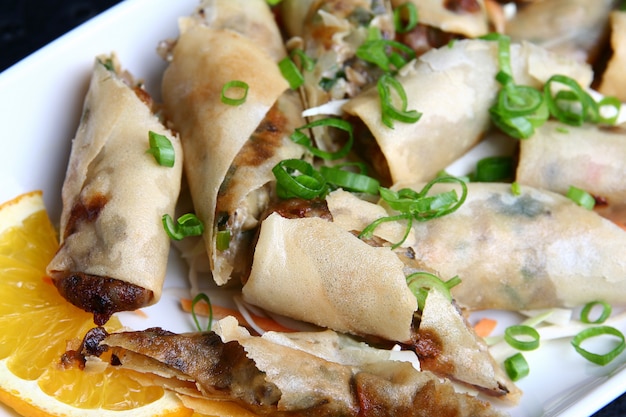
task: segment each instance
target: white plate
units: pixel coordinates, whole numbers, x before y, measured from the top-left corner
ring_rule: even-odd
[[[1,150],[3,158],[0,164],[0,203],[29,190],[42,189],[47,207],[53,220],[60,216],[60,192],[72,138],[75,132],[95,55],[116,51],[124,67],[145,80],[148,89],[158,100],[160,75],[165,65],[155,52],[158,41],[177,36],[177,17],[189,14],[197,4],[197,0],[161,1],[157,8],[152,0],[134,0],[123,2],[59,39],[0,74],[0,123],[2,127]],[[590,415],[621,394],[626,386],[626,353],[605,367],[598,367],[584,360],[572,349],[567,340],[547,344],[540,349],[527,355],[531,368],[531,375],[518,383],[525,393],[520,406],[509,410],[512,417],[569,416]],[[136,329],[158,326],[174,331],[194,330],[193,321],[179,310],[178,297],[185,287],[186,268],[173,251],[163,300],[157,305],[144,310],[147,317],[132,313],[121,315],[124,323]],[[14,416],[11,411],[2,406],[0,416]],[[620,329],[626,333],[626,323],[621,323]],[[505,318],[497,313],[503,324]]]

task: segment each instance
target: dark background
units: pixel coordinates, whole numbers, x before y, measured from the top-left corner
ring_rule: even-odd
[[[2,0],[0,7],[0,72],[73,28],[120,2],[119,0]],[[592,417],[626,417],[626,393],[598,412]],[[154,0],[155,7],[158,7],[158,2]]]

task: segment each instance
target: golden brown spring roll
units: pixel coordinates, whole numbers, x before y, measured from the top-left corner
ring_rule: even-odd
[[[613,0],[552,0],[532,2],[522,6],[512,18],[505,23],[505,31],[515,42],[528,41],[579,61],[593,63],[603,51],[608,32],[610,12],[617,2]]]
[[[418,18],[420,23],[440,29],[444,32],[459,34],[469,38],[474,38],[487,34],[489,31],[488,19],[486,9],[483,1],[479,0],[467,2],[452,2],[441,0],[391,0],[394,8],[398,7],[405,3],[413,3],[418,13]]]
[[[409,363],[384,358],[386,353],[361,343],[357,343],[330,331],[298,334],[297,339],[286,339],[277,334],[260,337],[251,336],[245,329],[238,327],[235,319],[231,317],[219,321],[215,332],[176,334],[157,329],[111,334],[102,341],[119,360],[121,366],[136,370],[138,363],[141,372],[168,372],[172,377],[196,381],[203,398],[187,389],[177,390],[185,403],[212,415],[226,411],[230,415],[325,416],[329,415],[356,416],[398,415],[407,416],[446,416],[451,414],[461,417],[498,417],[504,414],[480,399],[463,393],[456,393],[452,385],[429,372],[418,371]],[[226,408],[215,402],[230,402],[242,407],[230,414]],[[344,354],[328,356],[327,352],[341,350]]]
[[[61,294],[72,303],[93,314],[96,324],[102,325],[117,311],[133,310],[157,302],[160,297],[166,271],[170,240],[163,227],[161,219],[164,214],[172,215],[180,189],[183,159],[178,137],[164,127],[158,118],[152,113],[150,97],[127,73],[123,73],[115,56],[100,56],[96,60],[79,127],[73,141],[69,163],[62,191],[63,207],[60,224],[61,246],[46,270]],[[149,152],[149,130],[169,137],[175,153],[174,167],[161,166]]]
[[[452,289],[452,294],[459,304],[470,309],[491,309],[518,310],[580,306],[597,299],[623,306],[626,301],[626,261],[620,252],[626,243],[626,232],[594,212],[581,207],[562,195],[525,185],[521,185],[521,194],[515,195],[511,190],[511,185],[502,183],[469,183],[466,201],[458,210],[443,217],[424,222],[414,222],[413,229],[415,241],[406,243],[414,249],[416,259],[443,277],[459,276],[463,282]]]
[[[553,121],[549,121],[536,130],[532,138],[520,142],[519,162],[515,179],[520,183],[549,190],[565,195],[570,186],[578,187],[592,194],[597,200],[596,211],[619,224],[626,224],[626,147],[626,128],[604,128],[594,125],[568,126],[563,130],[563,124]]]
[[[186,155],[185,172],[196,213],[205,225],[204,240],[214,279],[219,285],[227,283],[232,276],[245,277],[250,257],[247,251],[259,218],[272,196],[274,179],[271,168],[281,160],[301,157],[305,149],[289,140],[289,134],[305,123],[301,117],[301,103],[297,93],[288,89],[288,85],[278,68],[277,60],[286,54],[277,52],[277,44],[280,40],[275,21],[265,1],[247,2],[206,1],[194,17],[183,20],[180,35],[173,50],[171,61],[164,74],[162,88],[166,115],[180,133]],[[222,87],[233,80],[242,81],[249,85],[245,102],[240,105],[231,105],[221,102]],[[226,245],[216,243],[220,234],[226,236]],[[249,23],[243,26],[238,19]]]
[[[268,311],[342,332],[406,345],[424,359],[424,369],[469,385],[491,395],[515,402],[519,399],[519,392],[512,382],[504,375],[490,355],[487,348],[467,324],[448,298],[429,295],[426,300],[427,309],[417,314],[417,299],[409,288],[406,277],[414,268],[387,246],[374,246],[358,238],[353,232],[361,230],[375,219],[386,214],[383,207],[360,199],[352,194],[339,190],[330,194],[327,201],[333,221],[317,217],[305,218],[285,218],[276,213],[271,214],[261,225],[251,275],[241,291],[245,300]],[[378,238],[399,241],[405,231],[401,224],[390,222],[375,232]]]
[[[393,183],[400,183],[430,180],[440,171],[460,157],[479,141],[490,126],[489,109],[493,104],[500,87],[494,77],[499,69],[497,43],[480,40],[459,40],[452,45],[433,50],[419,57],[414,67],[406,66],[397,78],[407,94],[407,109],[421,112],[423,116],[415,123],[395,123],[391,129],[382,122],[379,94],[376,88],[370,88],[344,105],[344,111],[362,120],[374,137],[387,162],[389,174],[381,173],[391,178]],[[558,56],[529,43],[511,45],[511,62],[515,83],[540,88],[552,74],[564,74],[576,79],[582,86],[589,86],[593,74],[588,66]]]
[[[598,89],[602,94],[619,98],[622,102],[626,102],[626,81],[623,74],[626,63],[626,11],[613,11],[610,16],[612,53],[606,69],[603,73],[600,85]]]

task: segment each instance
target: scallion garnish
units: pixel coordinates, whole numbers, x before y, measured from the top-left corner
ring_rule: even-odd
[[[170,237],[175,240],[180,240],[186,237],[203,235],[202,234],[204,230],[204,225],[197,216],[191,213],[187,213],[179,217],[175,223],[169,214],[162,215],[162,222],[165,230]]]
[[[510,57],[510,37],[503,35],[482,37],[485,39],[498,41],[498,61],[500,69],[495,78],[502,86],[497,96],[496,102],[489,110],[493,123],[504,132],[510,136],[520,139],[526,139],[533,135],[535,128],[544,123],[549,118],[549,112],[541,92],[529,86],[516,85],[513,78]]]
[[[585,329],[580,332],[572,339],[571,343],[577,352],[586,359],[598,365],[604,366],[609,363],[625,350],[626,344],[624,335],[616,328],[609,326],[598,326]],[[599,354],[588,351],[582,347],[582,342],[593,337],[604,336],[602,335],[615,336],[619,341],[613,349],[604,354]]]
[[[284,57],[278,64],[279,69],[284,78],[286,79],[290,86],[290,88],[294,90],[300,87],[304,82],[304,78],[301,72],[293,61],[290,57]]]
[[[526,325],[513,325],[505,329],[504,338],[509,345],[518,350],[527,351],[533,350],[538,348],[540,343],[540,336],[538,331],[533,327]],[[522,339],[518,338],[522,335]]]
[[[406,230],[402,239],[391,246],[392,250],[399,247],[407,238],[411,229],[413,220],[420,221],[425,221],[440,217],[456,211],[463,203],[467,196],[467,186],[464,180],[454,177],[436,177],[424,186],[422,190],[418,192],[409,188],[405,188],[395,191],[383,187],[379,188],[381,198],[388,204],[390,208],[401,213],[399,214],[380,218],[374,221],[364,228],[358,237],[366,239],[371,238],[376,228],[385,222],[407,220]],[[455,189],[430,196],[428,194],[432,186],[440,182],[445,183],[455,182],[461,186],[461,195],[459,198]]]
[[[173,167],[175,162],[175,151],[170,140],[165,136],[149,130],[148,135],[150,148],[145,152],[152,154],[159,165],[169,167]]]
[[[518,196],[521,194],[521,185],[517,182],[515,181],[511,183],[511,191],[513,195]]]
[[[248,84],[246,82],[238,80],[232,80],[224,84],[222,88],[221,95],[221,101],[226,104],[235,106],[243,104],[246,100],[249,88]],[[234,89],[237,94],[233,96],[227,95],[227,93],[232,94]]]
[[[294,133],[292,133],[290,137],[292,141],[305,147],[314,155],[325,160],[334,160],[345,157],[350,151],[352,147],[354,139],[353,136],[353,128],[351,124],[344,120],[336,118],[325,118],[310,123],[295,129]],[[327,152],[319,149],[313,146],[311,140],[303,131],[321,126],[326,127],[331,127],[348,132],[348,139],[342,148],[335,152]]]
[[[408,103],[406,93],[401,83],[389,74],[383,74],[378,80],[377,85],[381,106],[381,114],[383,123],[390,128],[393,128],[393,119],[405,123],[414,123],[418,121],[423,114],[415,110],[407,110]],[[400,107],[398,108],[393,104],[392,89],[400,102]]]
[[[334,167],[322,166],[320,168],[320,172],[329,184],[335,185],[349,191],[354,192],[364,193],[376,195],[378,192],[380,185],[379,181],[369,176],[364,174],[347,171],[341,168],[346,165],[332,166]]]
[[[574,126],[580,126],[586,121],[593,123],[598,123],[600,119],[600,115],[598,103],[580,86],[576,80],[564,75],[552,75],[544,85],[544,96],[551,114],[563,123]],[[556,92],[553,89],[553,85],[560,85]]]
[[[598,123],[610,125],[614,125],[618,119],[622,103],[617,97],[603,97],[598,103],[599,111],[599,118]],[[612,115],[608,117],[603,116],[603,112],[602,109],[609,106],[612,110]]]
[[[314,69],[315,65],[315,61],[306,54],[303,50],[299,48],[294,48],[290,53],[292,60],[294,56],[298,56],[300,61],[300,64],[301,68],[307,71],[311,71]]]
[[[508,156],[491,156],[479,160],[476,165],[476,172],[469,178],[473,181],[478,182],[501,182],[510,179],[514,174],[515,165],[512,157]]]
[[[417,26],[418,20],[418,12],[414,4],[410,2],[402,4],[395,8],[393,15],[395,30],[398,33],[406,33],[412,30]],[[408,20],[405,26],[402,24],[403,18],[404,13],[408,14]]]
[[[529,366],[526,360],[522,354],[518,352],[504,361],[504,367],[507,374],[512,381],[517,381],[522,378],[527,376],[529,373]]]
[[[208,296],[204,293],[199,293],[192,299],[191,310],[192,316],[196,326],[196,327],[200,333],[205,330],[201,327],[195,311],[195,307],[198,302],[203,301],[207,302],[209,314],[206,330],[207,331],[211,330],[213,317],[212,305],[210,300]]]
[[[576,203],[576,204],[589,210],[593,209],[595,205],[595,198],[591,194],[584,190],[574,186],[570,186],[566,194],[567,197]]]
[[[312,165],[305,161],[297,159],[287,159],[279,162],[272,170],[277,182],[277,193],[280,198],[286,199],[294,197],[299,197],[305,199],[311,199],[325,195],[328,190],[328,187],[325,179]]]
[[[220,251],[223,251],[228,249],[230,245],[231,235],[231,234],[229,230],[221,230],[216,233],[216,249]]]
[[[418,308],[423,311],[428,293],[429,290],[434,289],[443,294],[447,299],[451,301],[452,297],[449,289],[461,282],[457,275],[449,281],[445,282],[435,275],[427,272],[417,272],[411,274],[406,277],[407,285],[418,301]]]
[[[376,65],[386,72],[390,72],[399,69],[407,63],[415,58],[415,51],[409,47],[399,42],[390,40],[380,39],[374,39],[366,41],[357,48],[356,53],[357,57],[365,61]]]
[[[612,309],[611,305],[603,301],[594,301],[586,304],[582,309],[580,314],[580,318],[581,322],[588,324],[600,324],[605,322],[611,315]],[[594,320],[589,319],[589,315],[595,306],[602,306],[602,311],[598,317]]]

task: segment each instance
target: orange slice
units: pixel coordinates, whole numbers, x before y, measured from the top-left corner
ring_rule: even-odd
[[[0,400],[21,414],[28,416],[108,417],[113,416],[191,416],[193,411],[183,406],[178,397],[158,386],[145,386],[133,378],[132,372],[104,365],[93,371],[61,368],[58,361],[69,343],[80,341],[88,329],[94,327],[92,316],[65,301],[45,277],[45,269],[58,247],[56,233],[47,215],[41,192],[32,192],[20,196],[0,206]],[[122,324],[114,317],[106,326],[108,331],[120,330]]]

